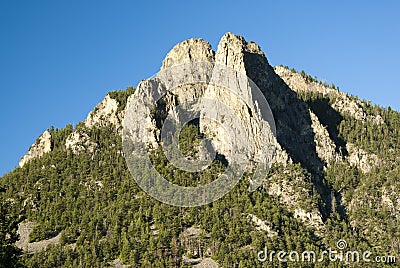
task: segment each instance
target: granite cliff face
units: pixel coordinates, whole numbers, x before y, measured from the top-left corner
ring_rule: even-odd
[[[253,43],[248,43],[241,37],[228,33],[221,38],[216,53],[212,50],[210,44],[200,39],[191,39],[178,44],[167,54],[157,78],[168,81],[174,78],[179,79],[181,77],[169,77],[170,71],[179,73],[173,75],[180,76],[179,68],[194,68],[187,73],[194,73],[193,76],[204,75],[202,68],[206,69],[206,76],[211,84],[205,85],[197,83],[195,87],[191,83],[176,86],[169,90],[156,80],[152,81],[142,81],[137,88],[137,95],[135,99],[130,98],[127,105],[131,105],[132,109],[138,109],[143,100],[146,103],[155,103],[162,92],[167,91],[163,100],[165,104],[163,108],[158,107],[162,114],[168,114],[171,110],[175,117],[179,117],[177,105],[200,99],[207,100],[212,100],[213,104],[208,104],[199,117],[199,125],[201,133],[212,139],[213,146],[218,153],[224,155],[229,161],[232,154],[241,149],[232,145],[230,136],[226,131],[226,127],[237,126],[239,122],[242,127],[243,136],[246,140],[242,140],[248,150],[249,159],[259,162],[265,162],[261,152],[266,144],[277,143],[273,135],[275,128],[271,113],[268,115],[268,106],[264,107],[261,99],[262,93],[256,94],[255,85],[248,81],[244,60],[246,51],[255,51],[260,55],[264,56],[258,46]],[[157,124],[157,118],[151,116],[149,108],[145,111],[136,111],[132,113],[133,118],[142,113],[147,124],[137,135],[136,140],[146,141],[148,147],[157,148],[160,141],[161,128]],[[233,116],[226,116],[227,108],[232,111]],[[232,86],[230,88],[224,87],[224,84]],[[241,136],[237,132],[234,137]],[[197,64],[206,62],[211,64]],[[193,63],[193,65],[184,65],[188,63]]]

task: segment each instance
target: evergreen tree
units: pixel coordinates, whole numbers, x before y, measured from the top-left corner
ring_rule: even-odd
[[[15,246],[15,243],[18,239],[18,235],[17,231],[18,227],[18,218],[15,216],[13,216],[11,208],[12,207],[11,202],[5,200],[3,194],[6,190],[4,188],[0,188],[0,267],[15,267],[20,266],[19,261],[19,257],[21,253],[21,250]]]

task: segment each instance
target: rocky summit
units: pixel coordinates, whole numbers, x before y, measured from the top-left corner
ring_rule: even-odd
[[[19,232],[20,262],[30,267],[301,267],[299,262],[280,262],[273,253],[271,259],[259,257],[272,252],[296,252],[313,251],[318,258],[327,249],[357,252],[371,251],[371,256],[383,256],[393,261],[381,263],[379,267],[394,267],[393,256],[400,258],[400,150],[399,145],[400,113],[389,108],[384,108],[341,91],[334,85],[285,66],[271,66],[260,46],[232,33],[225,33],[215,51],[207,41],[193,38],[176,44],[166,56],[157,77],[141,81],[136,88],[109,92],[83,122],[60,129],[48,128],[21,159],[18,168],[0,178],[1,197],[8,218],[14,219],[15,227],[10,233]],[[195,187],[209,184],[221,175],[233,159],[229,157],[237,149],[231,146],[226,130],[217,123],[202,117],[187,124],[181,130],[178,141],[180,151],[190,162],[206,158],[202,146],[205,139],[210,139],[217,157],[201,170],[193,172],[174,167],[163,150],[162,127],[171,113],[179,118],[179,105],[200,98],[218,101],[237,115],[245,133],[250,162],[269,162],[259,154],[265,144],[273,144],[276,150],[269,171],[263,174],[262,182],[249,192],[253,169],[248,169],[228,193],[212,203],[195,207],[177,207],[160,202],[144,192],[128,169],[123,148],[124,120],[141,116],[143,125],[135,138],[146,145],[152,165],[169,182],[186,187]],[[195,87],[189,84],[177,86],[168,91],[160,81],[167,81],[170,70],[197,63],[212,67],[208,82],[223,81],[239,87],[239,98],[224,87],[204,83]],[[309,261],[306,267],[338,267],[336,262],[324,258],[320,261]],[[253,82],[269,105],[267,110],[256,105],[260,99],[251,88]],[[218,66],[231,69],[237,74],[235,78],[221,75]],[[131,110],[145,102],[154,103],[153,109]],[[209,110],[222,120],[222,108],[212,105]],[[234,124],[233,118],[223,118],[228,125]],[[142,180],[150,182],[153,178],[144,174]],[[163,98],[156,98],[161,92],[165,92]]]

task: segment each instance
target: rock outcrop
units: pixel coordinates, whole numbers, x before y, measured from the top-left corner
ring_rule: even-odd
[[[20,237],[18,241],[16,242],[16,246],[21,249],[25,252],[31,254],[38,252],[47,248],[47,246],[59,243],[61,236],[60,232],[57,236],[56,236],[52,238],[43,240],[36,242],[29,242],[29,235],[32,231],[34,227],[35,223],[33,222],[23,222],[18,225],[18,233]]]
[[[86,152],[92,154],[97,146],[97,144],[91,140],[88,134],[82,130],[77,130],[73,132],[67,137],[65,145],[67,149],[71,149],[74,154],[79,154],[83,152]]]
[[[89,113],[85,121],[85,126],[89,128],[96,126],[97,127],[102,127],[110,125],[114,126],[116,130],[120,131],[122,126],[121,122],[124,114],[123,111],[118,111],[118,103],[115,99],[111,98],[108,93],[105,98],[96,106],[94,110]]]
[[[253,214],[249,214],[248,217],[254,224],[256,229],[259,231],[261,231],[266,232],[267,236],[272,238],[278,235],[278,232],[274,231],[271,226],[272,226],[272,224],[259,218],[255,215]]]
[[[23,156],[19,163],[19,166],[22,167],[29,161],[35,158],[40,157],[44,154],[51,151],[52,149],[52,142],[51,138],[52,138],[50,133],[47,129],[43,134],[41,134],[34,144],[31,146],[28,152],[25,156]]]
[[[355,144],[347,143],[346,147],[349,154],[347,157],[348,162],[353,166],[357,166],[361,171],[365,173],[368,172],[375,166],[379,163],[379,159],[378,158],[375,154],[371,154],[367,152],[360,148],[357,148],[357,147],[353,145]]]
[[[298,218],[305,223],[316,228],[316,229],[320,229],[324,225],[321,214],[319,211],[307,212],[305,210],[301,209],[295,209],[294,213],[294,217],[297,218]]]
[[[140,103],[155,103],[160,95],[167,91],[163,97],[164,107],[158,106],[157,110],[164,109],[159,113],[164,114],[172,113],[178,121],[179,114],[177,107],[179,103],[184,103],[201,99],[215,101],[211,104],[206,104],[206,108],[202,110],[199,120],[200,131],[212,140],[213,146],[218,153],[224,155],[229,161],[231,155],[243,148],[232,147],[232,135],[228,135],[226,127],[237,126],[239,121],[243,131],[241,135],[244,136],[249,158],[257,162],[266,161],[261,152],[266,144],[277,143],[273,136],[275,129],[272,115],[268,118],[269,107],[264,108],[260,97],[264,98],[261,92],[257,95],[254,88],[255,84],[248,80],[245,63],[245,58],[248,51],[254,52],[264,57],[264,55],[256,44],[246,42],[243,37],[227,33],[221,39],[216,52],[212,51],[210,44],[201,39],[191,39],[178,44],[168,53],[159,73],[155,79],[142,81],[137,88],[135,99],[129,101],[127,107],[131,106],[135,110],[132,114],[143,119],[146,125],[137,132],[135,140],[146,143],[149,148],[157,148],[161,139],[160,135],[161,131],[160,126],[157,126],[157,118],[147,115],[151,114],[150,108],[146,107],[140,108]],[[206,69],[205,77],[209,78],[210,83],[207,85],[197,84],[193,86],[189,83],[169,88],[163,83],[167,83],[177,77],[169,77],[173,71],[186,63],[197,63],[199,62],[211,64],[195,65],[188,76],[194,75],[188,79],[196,79],[198,75],[204,75],[202,68]],[[227,108],[236,116],[225,116]],[[199,100],[199,105],[205,104]],[[222,85],[229,85],[229,88]]]
[[[324,162],[328,164],[332,161],[339,160],[340,156],[336,153],[336,148],[335,144],[331,139],[327,130],[320,122],[317,116],[311,111],[310,110],[310,114],[312,122],[312,130],[309,131],[313,131],[315,135],[316,150],[319,158],[323,160]]]

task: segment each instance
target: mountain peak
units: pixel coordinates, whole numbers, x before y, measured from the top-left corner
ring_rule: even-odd
[[[162,65],[162,70],[176,65],[192,62],[212,62],[230,67],[237,71],[245,72],[244,59],[244,53],[253,53],[265,57],[264,53],[261,49],[259,45],[252,41],[247,42],[243,36],[237,35],[227,31],[220,39],[216,53],[208,42],[200,38],[192,38],[181,42],[174,46],[166,56]]]
[[[164,60],[162,65],[162,69],[168,68],[176,65],[181,64],[192,62],[202,61],[209,62],[214,62],[214,52],[210,44],[206,41],[202,39],[198,38],[191,38],[175,45],[167,55]]]

